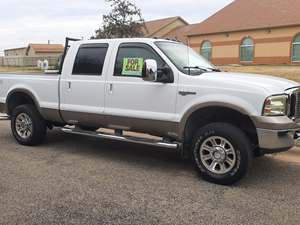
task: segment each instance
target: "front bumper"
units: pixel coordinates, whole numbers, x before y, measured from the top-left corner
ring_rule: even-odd
[[[280,152],[289,150],[290,148],[294,147],[297,136],[296,133],[300,131],[300,125],[287,117],[255,117],[253,120],[257,128],[258,146],[262,153],[265,154]]]
[[[296,130],[281,130],[283,131],[277,130],[273,130],[257,129],[257,131],[259,147],[263,154],[268,154],[279,152],[286,151],[294,147],[295,143],[295,138]]]

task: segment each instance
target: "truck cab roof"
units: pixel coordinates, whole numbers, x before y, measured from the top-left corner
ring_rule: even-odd
[[[159,41],[174,42],[179,43],[179,41],[171,40],[167,39],[149,38],[118,38],[114,39],[100,39],[86,40],[82,40],[74,42],[75,43],[78,45],[86,44],[99,43],[120,43],[129,42],[133,43],[136,42],[149,43],[153,43]]]

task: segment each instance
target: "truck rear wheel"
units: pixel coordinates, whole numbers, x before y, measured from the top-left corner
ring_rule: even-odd
[[[33,105],[22,105],[15,108],[12,113],[11,118],[11,129],[13,134],[15,138],[20,144],[28,146],[35,146],[41,144],[44,140],[46,135],[47,129],[46,123],[40,114]]]
[[[226,123],[212,123],[198,130],[198,131],[194,137],[192,145],[192,157],[196,168],[204,179],[210,182],[223,185],[231,185],[243,178],[247,172],[252,160],[253,154],[250,141],[243,131],[233,125]]]

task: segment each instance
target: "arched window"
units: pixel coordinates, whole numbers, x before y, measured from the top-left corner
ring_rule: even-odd
[[[201,55],[208,60],[211,61],[212,55],[212,45],[210,41],[204,41],[201,47]]]
[[[293,42],[293,47],[292,45],[293,50],[292,57],[292,62],[300,62],[300,34],[298,35],[297,35]]]
[[[240,61],[243,62],[253,62],[254,56],[254,43],[253,41],[249,36],[242,41],[240,48]]]

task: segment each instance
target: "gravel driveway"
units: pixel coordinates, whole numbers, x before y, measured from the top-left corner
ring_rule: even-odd
[[[181,160],[177,154],[169,150],[75,136],[64,134],[57,130],[49,132],[48,139],[43,146],[31,148],[18,145],[11,136],[8,121],[0,121],[0,224],[130,224],[145,225],[170,224],[174,225],[197,224],[271,224],[300,225],[300,165],[295,158],[300,157],[297,148],[288,154],[261,158],[255,161],[249,176],[237,185],[230,187],[219,186],[208,183],[200,179],[190,164]]]

